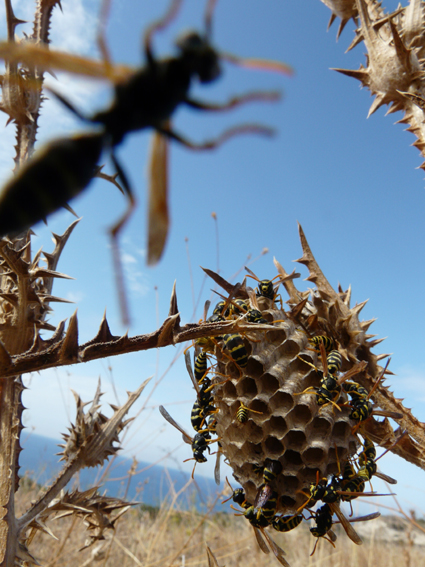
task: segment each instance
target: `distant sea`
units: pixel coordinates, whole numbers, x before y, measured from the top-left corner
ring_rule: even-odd
[[[117,457],[102,478],[102,472],[106,470],[107,466],[85,469],[76,475],[67,488],[68,490],[78,487],[79,490],[85,490],[95,485],[101,485],[100,492],[106,491],[108,496],[115,497],[124,497],[127,489],[126,500],[139,502],[149,506],[159,507],[165,499],[169,501],[186,485],[190,478],[189,474],[173,469],[167,469],[158,465],[154,465],[144,462],[138,462],[135,475],[128,479],[128,473],[133,463],[130,459]],[[56,440],[31,433],[27,436],[23,435],[23,450],[20,455],[20,477],[26,473],[34,480],[41,485],[50,484],[60,470],[64,463],[58,462],[60,457],[55,454],[61,451]],[[213,480],[195,474],[195,480],[190,485],[176,500],[176,507],[180,509],[188,509],[195,508],[200,511],[205,510],[215,499],[218,488]],[[227,511],[227,506],[222,506],[219,501],[214,511]]]

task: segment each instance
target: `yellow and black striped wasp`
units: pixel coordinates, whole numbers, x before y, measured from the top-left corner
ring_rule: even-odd
[[[259,283],[256,292],[256,297],[264,297],[270,300],[274,303],[279,296],[277,293],[280,284],[279,280],[276,285],[272,282],[277,279],[282,280],[280,275],[275,276],[272,280],[265,279],[261,280],[245,265],[245,269],[248,273],[247,277],[250,277]],[[282,309],[282,300],[280,297],[281,306]]]
[[[340,492],[341,490],[341,485],[340,481],[336,476],[332,476],[329,482],[324,478],[317,482],[310,485],[310,496],[309,498],[302,508],[305,508],[311,502],[315,503],[320,500],[325,504],[328,504],[330,511],[337,516],[348,537],[355,543],[358,545],[362,545],[362,540],[343,513],[339,505],[341,498]]]
[[[337,538],[336,534],[332,531],[332,526],[337,523],[333,521],[333,511],[330,504],[325,504],[312,513],[316,525],[311,528],[310,531],[313,536],[317,538],[314,547],[310,556],[314,555],[320,537],[321,538],[326,539],[333,547]],[[364,516],[348,520],[346,520],[346,524],[343,524],[340,519],[339,521],[343,526],[345,530],[347,524],[351,526],[351,522],[369,521],[377,518],[381,515],[380,512],[376,512]]]
[[[280,461],[268,459],[266,459],[264,465],[262,473],[263,477],[263,482],[266,484],[271,484],[282,471],[283,467]]]
[[[323,335],[317,335],[312,337],[308,338],[308,341],[313,348],[316,352],[320,352],[320,346],[322,343],[325,349],[327,355],[335,348],[335,344],[334,340],[330,337]]]
[[[383,480],[389,484],[397,484],[397,480],[377,470],[376,462],[382,458],[385,454],[394,448],[397,444],[408,432],[404,432],[403,434],[398,437],[399,438],[376,459],[376,449],[373,443],[369,438],[365,437],[364,442],[363,450],[360,454],[358,460],[360,465],[368,467],[370,474],[375,476]]]
[[[317,402],[320,407],[330,403],[340,411],[340,407],[336,403],[340,396],[341,392],[341,385],[352,377],[361,372],[366,368],[368,362],[362,361],[356,364],[342,376],[338,379],[338,374],[342,365],[342,356],[337,350],[333,350],[326,354],[326,350],[323,341],[320,341],[318,346],[320,351],[323,371],[321,371],[315,366],[300,356],[298,358],[316,370],[320,375],[320,387],[310,387],[297,395],[301,395],[309,392],[309,390],[313,390],[317,397]]]
[[[297,514],[293,515],[288,515],[284,516],[280,515],[275,515],[272,521],[272,525],[275,530],[279,532],[287,532],[292,530],[299,526],[304,518],[302,514]]]
[[[236,365],[238,367],[242,369],[246,367],[248,363],[248,353],[244,342],[241,335],[238,333],[229,333],[223,335],[224,346],[228,354]]]
[[[186,367],[197,394],[197,399],[193,406],[191,414],[191,421],[194,431],[201,432],[208,416],[212,415],[217,411],[214,405],[211,380],[204,374],[200,383],[196,380],[191,366],[190,353],[186,350],[185,357]]]
[[[271,524],[275,513],[271,514],[273,507],[275,511],[275,496],[272,495],[270,506],[265,505],[267,509],[263,508],[256,508],[247,501],[243,489],[237,489],[235,492],[230,485],[229,481],[226,479],[232,491],[232,498],[234,502],[239,504],[245,511],[241,515],[245,516],[253,528],[257,542],[260,548],[265,554],[270,554],[270,548],[278,561],[285,567],[290,567],[288,563],[284,557],[285,553],[273,540],[267,533],[264,528]],[[266,501],[270,502],[270,498]]]
[[[216,421],[214,416],[218,411],[214,405],[211,380],[203,373],[200,383],[197,381],[192,369],[189,351],[185,351],[185,360],[187,369],[192,382],[197,393],[197,399],[193,406],[191,414],[191,423],[196,432],[204,436],[208,439],[211,433],[216,433]],[[220,485],[220,463],[222,452],[220,442],[218,441],[218,447],[215,467],[214,472],[215,484]]]
[[[317,509],[314,514],[315,526],[309,529],[312,535],[317,538],[311,554],[309,556],[313,556],[316,550],[317,545],[320,538],[324,538],[331,543],[334,548],[337,537],[332,529],[333,523],[333,514],[330,508],[329,504],[325,504]]]
[[[193,438],[176,422],[162,405],[160,405],[159,410],[162,416],[179,431],[182,433],[183,441],[186,443],[191,445],[193,453],[193,459],[196,461],[192,473],[192,479],[194,474],[195,468],[197,463],[205,463],[207,460],[204,454],[207,449],[209,452],[209,444],[216,442],[218,439],[210,440],[210,434],[208,430],[198,433]]]
[[[366,388],[355,382],[350,382],[342,384],[343,390],[351,397],[350,406],[352,409],[349,417],[359,423],[355,427],[355,431],[361,424],[361,423],[374,415],[393,418],[394,419],[402,419],[402,413],[375,409],[373,402],[371,401],[371,397],[379,385],[386,372],[391,359],[390,357],[380,375],[379,375],[369,393]]]
[[[236,413],[236,418],[238,422],[242,424],[247,422],[249,416],[249,412],[257,413],[258,414],[262,414],[262,412],[257,411],[250,408],[249,408],[242,403],[244,402],[240,402],[240,405]]]

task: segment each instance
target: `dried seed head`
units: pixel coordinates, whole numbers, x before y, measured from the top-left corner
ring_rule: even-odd
[[[270,320],[280,320],[271,331],[255,333],[255,340],[261,338],[260,342],[244,341],[250,352],[248,362],[241,377],[234,363],[217,349],[218,366],[219,372],[233,378],[215,388],[215,404],[219,411],[217,415],[217,434],[222,438],[220,443],[238,482],[243,486],[248,501],[253,502],[260,487],[264,482],[261,468],[268,467],[270,461],[280,461],[283,470],[273,482],[273,487],[279,494],[279,509],[285,512],[294,511],[306,501],[306,496],[300,492],[316,480],[317,470],[322,478],[338,471],[337,459],[344,461],[357,450],[358,442],[351,432],[350,407],[338,411],[330,404],[323,408],[318,407],[316,392],[312,390],[300,395],[305,389],[320,386],[319,376],[315,370],[301,360],[298,356],[315,365],[320,366],[317,355],[309,349],[308,335],[304,329],[289,318],[285,311],[269,309],[261,313]],[[235,417],[241,402],[250,409],[260,413],[248,412],[248,421],[241,425]]]
[[[372,322],[359,323],[358,315],[365,303],[350,308],[350,291],[334,291],[317,265],[300,226],[300,234],[304,255],[299,261],[308,267],[310,274],[307,279],[317,286],[313,291],[299,292],[292,281],[298,274],[288,275],[279,263],[274,261],[289,296],[290,311],[284,311],[277,301],[258,296],[254,302],[270,325],[240,325],[240,334],[245,345],[247,362],[238,366],[233,345],[225,340],[216,344],[215,351],[218,372],[214,380],[214,403],[219,411],[215,414],[217,435],[220,439],[221,449],[233,470],[234,477],[243,487],[247,501],[253,503],[262,485],[269,484],[278,494],[278,513],[291,514],[304,504],[308,498],[310,484],[316,481],[318,474],[321,478],[340,473],[345,462],[357,453],[360,442],[352,428],[357,424],[350,416],[349,398],[342,388],[338,388],[333,403],[319,406],[317,390],[321,386],[322,364],[326,364],[326,355],[316,352],[309,340],[312,336],[325,335],[332,339],[342,357],[341,373],[349,372],[360,360],[364,362],[354,380],[365,378],[367,369],[369,377],[378,375],[377,358],[369,351],[376,343],[365,332]],[[237,418],[237,413],[242,404],[248,408],[247,419],[243,424]],[[247,290],[252,305],[253,294]]]

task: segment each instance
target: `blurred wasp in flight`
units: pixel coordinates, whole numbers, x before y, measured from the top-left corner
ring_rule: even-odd
[[[102,150],[109,150],[113,164],[128,200],[128,207],[125,213],[110,229],[113,240],[115,267],[119,264],[116,237],[135,207],[135,199],[126,175],[115,154],[115,149],[129,133],[147,128],[155,129],[150,166],[148,249],[148,264],[155,264],[162,255],[168,230],[167,171],[167,140],[172,139],[193,150],[214,149],[233,136],[246,133],[273,134],[270,128],[257,124],[243,124],[224,131],[218,138],[198,144],[190,141],[171,127],[170,119],[176,109],[182,104],[198,110],[209,111],[229,110],[250,101],[275,101],[281,97],[277,92],[252,92],[237,96],[222,104],[209,104],[190,98],[189,93],[193,79],[205,84],[214,81],[221,75],[220,60],[225,59],[247,67],[273,70],[290,74],[289,66],[275,62],[242,59],[218,51],[211,45],[212,15],[217,0],[208,0],[205,15],[205,33],[189,32],[178,39],[175,44],[179,52],[176,56],[156,60],[151,44],[154,33],[167,27],[176,16],[183,0],[172,0],[167,13],[147,28],[144,38],[144,49],[146,64],[115,85],[115,97],[109,109],[87,117],[61,95],[51,91],[66,107],[82,120],[102,127],[102,131],[86,135],[83,143],[80,136],[59,140],[62,152],[54,152],[55,143],[51,144],[36,157],[23,166],[17,175],[5,185],[0,196],[0,236],[15,236],[61,207],[87,187],[96,169]],[[100,37],[100,46],[105,59],[105,76],[113,66],[108,59],[105,41]],[[90,145],[90,152],[84,151],[83,144]],[[79,66],[75,61],[75,72],[79,73]],[[58,69],[61,63],[52,58]]]

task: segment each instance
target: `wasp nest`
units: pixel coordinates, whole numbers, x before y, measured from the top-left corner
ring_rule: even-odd
[[[365,333],[372,321],[360,322],[358,316],[364,304],[349,308],[350,292],[334,291],[318,267],[300,226],[300,233],[304,254],[299,261],[308,267],[310,274],[308,279],[317,286],[313,291],[299,292],[292,281],[300,274],[287,274],[280,264],[275,260],[279,278],[289,296],[289,310],[283,310],[279,296],[269,299],[261,294],[261,281],[256,294],[244,284],[237,286],[226,285],[221,278],[214,277],[229,292],[233,287],[233,303],[242,297],[250,309],[261,310],[260,324],[243,323],[249,317],[243,317],[237,334],[229,334],[216,341],[215,354],[217,361],[214,385],[215,425],[222,451],[233,470],[234,477],[242,485],[247,501],[254,502],[265,482],[264,471],[271,476],[271,486],[278,495],[277,512],[293,513],[304,504],[311,484],[316,482],[318,473],[323,478],[339,474],[346,460],[354,459],[361,443],[353,429],[359,421],[351,420],[353,406],[343,388],[339,387],[337,397],[331,402],[319,406],[317,391],[321,385],[323,353],[312,347],[312,337],[320,335],[330,337],[342,360],[340,377],[354,368],[358,369],[352,379],[361,382],[362,378],[379,375],[378,358],[369,351],[376,343]],[[247,357],[241,362],[237,363],[240,352],[234,337],[242,337]]]

